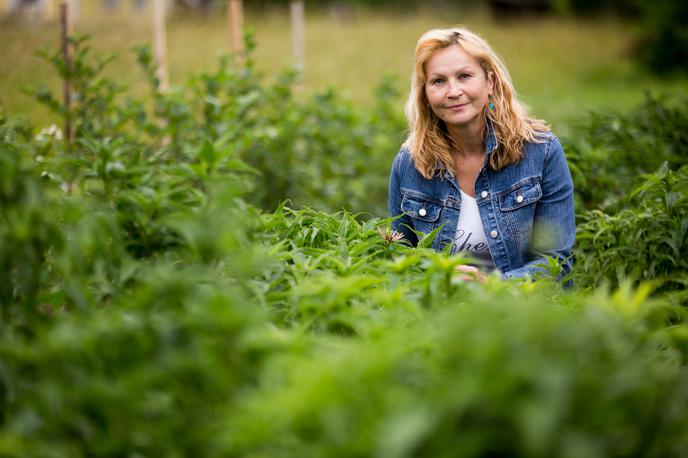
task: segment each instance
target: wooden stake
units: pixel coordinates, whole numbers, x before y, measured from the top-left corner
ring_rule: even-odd
[[[71,101],[71,95],[72,91],[70,79],[71,75],[72,59],[72,51],[69,42],[69,36],[72,32],[71,27],[71,23],[69,19],[69,12],[67,2],[61,2],[59,9],[60,13],[61,35],[62,54],[67,74],[64,80],[63,92],[64,94],[64,105],[65,115],[64,136],[69,145],[73,143],[75,133],[72,124]]]
[[[74,25],[78,22],[80,14],[80,0],[39,0],[38,3],[42,17],[45,21],[59,20],[59,6],[63,3],[67,5],[68,23],[73,30]]]
[[[228,0],[228,25],[231,51],[240,54],[243,50],[243,4],[242,0]]]
[[[154,35],[153,39],[154,47],[154,57],[156,65],[156,75],[159,81],[159,92],[166,93],[169,89],[169,81],[167,59],[165,7],[166,0],[153,0],[153,9]]]
[[[302,71],[305,69],[305,30],[304,7],[304,0],[290,1],[291,20],[292,26],[292,43],[294,66],[297,70]]]

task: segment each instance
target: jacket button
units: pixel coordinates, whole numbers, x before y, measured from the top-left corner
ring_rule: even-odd
[[[517,202],[519,203],[523,202],[524,199],[522,195],[518,195],[516,199]]]
[[[492,230],[490,233],[490,237],[492,238],[496,238],[498,234],[496,230]]]
[[[481,193],[481,197],[484,198],[486,198],[488,196],[488,192],[486,191],[482,191]]]
[[[426,209],[422,208],[418,212],[420,216],[425,216],[427,213]]]

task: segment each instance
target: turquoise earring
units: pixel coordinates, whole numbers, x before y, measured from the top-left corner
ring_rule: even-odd
[[[494,111],[495,107],[494,103],[490,99],[488,106],[488,108],[492,111]]]

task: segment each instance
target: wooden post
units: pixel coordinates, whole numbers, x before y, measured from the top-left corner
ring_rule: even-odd
[[[290,2],[290,4],[292,31],[292,43],[294,66],[297,70],[302,71],[305,69],[305,30],[304,7],[304,0],[294,0]]]
[[[231,51],[237,53],[237,54],[243,52],[243,7],[242,0],[228,0],[228,25]]]
[[[64,95],[64,105],[65,115],[64,136],[68,144],[72,144],[74,137],[74,130],[72,124],[71,101],[71,94],[72,90],[70,80],[72,63],[72,54],[71,47],[69,43],[69,36],[72,32],[68,5],[66,2],[62,2],[59,7],[60,14],[61,34],[62,55],[67,75],[65,76],[63,89]]]
[[[154,56],[156,67],[156,75],[159,81],[159,92],[164,93],[169,90],[169,81],[167,59],[166,34],[166,20],[165,6],[166,0],[153,0],[153,9],[154,35],[153,39],[154,47]]]
[[[59,11],[59,5],[63,3],[67,5],[68,21],[69,26],[72,28],[78,22],[80,14],[80,4],[79,0],[40,0],[38,4],[42,18],[46,21],[50,21],[58,19]],[[71,29],[69,33],[71,34]]]

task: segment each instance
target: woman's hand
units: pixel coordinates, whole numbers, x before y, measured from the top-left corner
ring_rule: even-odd
[[[486,277],[478,268],[468,265],[458,265],[455,267],[455,271],[457,274],[456,278],[461,280],[472,281],[477,281],[481,283],[485,283]]]

